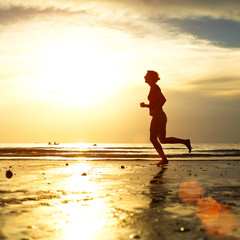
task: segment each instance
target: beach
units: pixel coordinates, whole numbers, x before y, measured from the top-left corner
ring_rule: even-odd
[[[239,178],[240,170],[238,161],[213,161],[209,160],[203,161],[190,161],[170,160],[168,165],[159,167],[151,165],[157,161],[64,161],[45,160],[37,161],[23,160],[11,161],[1,160],[0,165],[1,172],[0,179],[0,239],[28,240],[33,239],[119,239],[205,239],[240,239],[240,183]],[[11,178],[7,178],[5,173],[9,170],[14,174]]]

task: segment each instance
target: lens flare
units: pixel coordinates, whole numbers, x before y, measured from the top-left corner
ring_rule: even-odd
[[[194,205],[201,197],[204,193],[204,190],[202,186],[197,182],[193,180],[189,180],[191,181],[188,181],[181,183],[180,188],[178,194],[179,198],[185,203],[190,205],[192,204]]]
[[[199,210],[201,209],[198,209],[199,213],[198,214],[196,213],[200,218],[202,221],[203,226],[204,230],[208,232],[208,234],[215,236],[221,237],[223,238],[228,236],[231,235],[232,231],[234,230],[236,221],[235,220],[235,216],[234,214],[229,207],[222,205],[218,203],[213,199],[209,200],[211,201],[208,200],[204,203],[205,207],[204,213]],[[207,201],[211,205],[207,206]],[[211,198],[210,196],[209,199]]]
[[[204,193],[204,188],[197,182],[193,180],[181,183],[180,188],[178,193],[179,197],[185,204],[192,205],[196,204],[196,208],[195,213],[196,215],[201,221],[203,229],[211,236],[223,238],[231,236],[231,235],[236,227],[236,219],[235,215],[231,209],[226,205],[218,202],[211,196],[203,198],[202,197]]]
[[[201,220],[204,223],[218,219],[219,214],[221,210],[221,206],[215,199],[211,197],[207,197],[207,198],[200,199],[198,200],[195,213]]]

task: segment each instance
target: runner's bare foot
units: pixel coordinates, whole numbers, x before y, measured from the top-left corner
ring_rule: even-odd
[[[155,165],[160,166],[164,164],[168,164],[168,160],[166,159],[164,159],[162,160]]]
[[[191,153],[192,149],[190,140],[188,138],[186,141],[186,146],[189,150],[189,153]]]

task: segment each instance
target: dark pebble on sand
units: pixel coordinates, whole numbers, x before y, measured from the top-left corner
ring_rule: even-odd
[[[6,171],[6,177],[10,179],[13,175],[12,171],[11,170],[7,170],[9,171]]]
[[[226,205],[232,206],[236,207],[238,205],[234,203],[227,203]]]
[[[122,164],[121,169],[125,169],[125,165],[124,167]]]
[[[87,174],[86,173],[82,173],[81,176],[87,176]]]

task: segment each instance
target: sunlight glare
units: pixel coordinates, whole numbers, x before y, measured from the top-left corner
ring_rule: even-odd
[[[103,210],[102,200],[100,200],[94,199],[91,204],[85,206],[79,203],[72,203],[62,206],[64,208],[60,208],[67,216],[62,226],[63,233],[62,234],[63,239],[77,239],[75,238],[82,239],[95,239],[102,227],[106,224],[100,217]]]
[[[59,232],[58,239],[84,239],[88,240],[92,239],[96,239],[96,236],[101,233],[101,228],[106,225],[108,220],[104,214],[102,214],[106,212],[106,208],[105,199],[101,197],[99,199],[99,191],[98,187],[95,182],[91,180],[88,176],[82,176],[83,171],[88,173],[92,171],[90,164],[82,164],[74,165],[74,166],[63,169],[63,173],[68,175],[74,171],[74,174],[71,174],[62,184],[66,186],[67,191],[65,195],[61,200],[66,203],[57,206],[58,210],[62,212],[65,217],[64,219],[59,219],[56,228],[60,230]]]
[[[52,98],[62,102],[84,106],[91,106],[96,104],[107,96],[113,94],[119,86],[122,78],[121,74],[115,74],[118,72],[118,60],[114,58],[114,54],[104,46],[94,43],[66,39],[68,40],[62,40],[56,45],[51,45],[46,48],[40,56],[41,66],[37,68],[35,74],[37,75],[35,85],[42,98]]]

